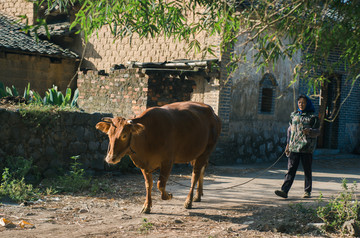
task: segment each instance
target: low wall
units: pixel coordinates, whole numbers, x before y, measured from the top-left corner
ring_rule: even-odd
[[[21,156],[27,159],[32,159],[37,171],[46,176],[52,176],[58,172],[60,168],[67,168],[72,161],[69,157],[80,155],[80,161],[86,170],[103,170],[108,167],[104,161],[108,145],[108,141],[107,136],[94,128],[96,124],[103,117],[113,115],[109,114],[90,114],[78,112],[61,112],[44,117],[43,115],[29,114],[22,116],[19,112],[15,112],[4,109],[0,109],[0,139],[1,143],[0,148],[0,163],[2,163],[6,156]]]

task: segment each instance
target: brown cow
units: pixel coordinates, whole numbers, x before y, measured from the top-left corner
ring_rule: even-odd
[[[203,181],[204,171],[211,153],[214,148],[220,134],[221,126],[220,120],[210,106],[201,103],[191,102],[178,102],[160,107],[150,108],[143,112],[140,116],[130,120],[127,120],[121,117],[109,118],[103,118],[101,122],[97,123],[96,128],[109,135],[109,146],[107,155],[105,159],[107,163],[114,164],[118,163],[125,154],[129,155],[135,165],[140,168],[145,179],[146,193],[146,199],[141,212],[146,213],[150,213],[152,203],[151,196],[151,192],[153,184],[152,172],[160,168],[160,174],[157,186],[164,201],[172,198],[172,194],[166,192],[165,188],[173,163],[186,163],[191,162],[193,170],[190,190],[184,205],[188,209],[192,207],[192,201],[200,201],[203,194]],[[198,183],[196,195],[193,200],[193,193],[196,183]]]

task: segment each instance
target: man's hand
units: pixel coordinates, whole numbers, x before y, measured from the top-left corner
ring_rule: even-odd
[[[285,154],[288,158],[290,155],[289,146],[287,143],[285,151]]]
[[[303,133],[306,135],[310,135],[311,129],[309,128],[307,128],[303,130]]]

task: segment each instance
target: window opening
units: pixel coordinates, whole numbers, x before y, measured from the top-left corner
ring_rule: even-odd
[[[266,73],[260,82],[259,99],[259,113],[265,113],[270,114],[274,113],[275,103],[275,99],[274,101],[275,95],[275,90],[277,85],[278,85],[273,75]]]

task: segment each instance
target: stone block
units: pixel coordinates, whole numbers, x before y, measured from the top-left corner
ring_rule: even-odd
[[[88,148],[87,144],[86,143],[77,141],[78,142],[69,143],[71,144],[67,147],[69,147],[69,151],[75,156],[75,155],[79,155],[86,152]]]
[[[100,145],[100,143],[99,142],[91,141],[88,146],[90,151],[97,151],[99,149]]]

